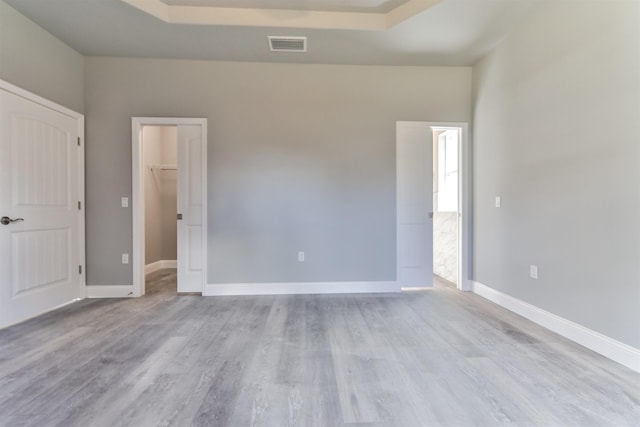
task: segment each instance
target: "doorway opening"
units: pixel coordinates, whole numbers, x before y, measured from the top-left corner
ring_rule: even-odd
[[[144,224],[145,250],[144,254],[145,286],[147,292],[160,290],[173,292],[177,291],[177,176],[177,126],[144,126],[142,130],[142,160],[144,177],[143,198],[145,207]],[[148,286],[153,283],[153,290]]]
[[[175,277],[165,278],[176,283],[178,293],[202,293],[206,283],[207,257],[207,157],[206,153],[207,129],[207,120],[203,118],[132,117],[132,177],[133,279],[132,290],[128,296],[142,296],[146,293],[145,282],[146,273],[168,268],[176,268]]]
[[[433,272],[435,281],[446,284],[451,283],[458,287],[459,277],[459,252],[460,186],[459,176],[461,129],[457,127],[433,127],[433,134],[433,239]]]
[[[458,290],[471,291],[470,261],[471,257],[470,241],[471,231],[471,162],[467,123],[449,122],[397,121],[396,126],[396,276],[396,280],[402,291],[428,289],[433,287],[434,281],[441,282],[440,277],[455,284]]]

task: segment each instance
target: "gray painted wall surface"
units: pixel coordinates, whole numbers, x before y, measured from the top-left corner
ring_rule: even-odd
[[[0,0],[0,78],[24,89],[78,112],[83,112],[83,71],[84,57]]]
[[[129,285],[132,280],[131,266],[120,265],[120,253],[131,251],[131,210],[119,208],[119,199],[131,193],[131,116],[177,116],[208,118],[209,283],[381,280],[395,280],[395,120],[469,121],[470,117],[471,75],[470,67],[395,67],[271,64],[112,58],[86,58],[85,102],[87,115],[87,275],[89,285]],[[306,251],[306,262],[297,262],[297,251]]]
[[[492,53],[474,67],[474,276],[477,281],[640,349],[640,162],[640,2],[559,2],[542,6]],[[539,281],[528,278],[529,264],[539,265]],[[494,195],[503,195],[502,208],[494,208]]]

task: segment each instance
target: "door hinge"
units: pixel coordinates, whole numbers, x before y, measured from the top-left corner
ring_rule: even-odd
[[[82,265],[79,265],[79,273],[81,276],[82,272]]]
[[[78,210],[81,210],[81,201],[78,201]]]
[[[77,139],[77,145],[80,146],[81,146],[81,140],[79,136]]]

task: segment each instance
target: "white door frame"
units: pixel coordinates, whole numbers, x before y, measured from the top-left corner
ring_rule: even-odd
[[[458,183],[458,205],[460,214],[458,224],[458,279],[457,288],[462,291],[472,291],[471,268],[472,251],[471,244],[472,222],[472,168],[471,145],[468,130],[468,122],[439,122],[423,121],[424,124],[434,128],[461,128],[461,134],[459,154]]]
[[[459,144],[458,157],[458,210],[459,214],[458,223],[458,262],[457,275],[458,279],[457,288],[463,291],[472,291],[470,261],[471,257],[470,236],[472,224],[471,209],[471,168],[470,145],[468,137],[468,123],[451,123],[443,122],[435,124],[430,123],[431,127],[435,129],[442,128],[460,128],[461,132]]]
[[[140,117],[132,117],[132,200],[133,250],[132,258],[133,274],[133,296],[142,296],[145,292],[145,225],[144,181],[143,148],[142,128],[146,126],[164,126],[197,125],[201,126],[203,139],[201,156],[203,177],[202,188],[202,234],[202,270],[203,278],[202,289],[204,290],[207,279],[207,158],[206,150],[207,144],[207,118]]]
[[[76,120],[78,136],[78,169],[77,173],[78,185],[78,193],[77,198],[79,205],[78,217],[79,225],[79,271],[77,299],[81,299],[86,297],[86,257],[85,250],[86,246],[85,239],[85,151],[85,119],[83,115],[40,96],[0,79],[0,88],[6,91],[47,108],[68,116]]]

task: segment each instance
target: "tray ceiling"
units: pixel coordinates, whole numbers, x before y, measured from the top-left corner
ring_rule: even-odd
[[[508,31],[515,27],[527,16],[535,11],[542,0],[427,0],[417,3],[404,3],[387,12],[357,12],[308,10],[295,13],[290,9],[246,9],[238,6],[252,7],[257,3],[278,7],[288,6],[292,0],[141,0],[144,4],[158,7],[152,14],[121,0],[0,0],[8,4],[81,54],[88,56],[104,56],[233,61],[369,65],[471,65],[498,43]],[[267,36],[306,37],[308,42],[305,53],[271,52]],[[366,5],[370,7],[390,6],[382,0],[322,0],[296,0],[296,3],[319,5]],[[429,7],[391,26],[388,15],[411,4]],[[304,20],[319,13],[327,13],[318,21],[328,26],[303,26]],[[279,21],[277,26],[264,25],[265,19]],[[211,16],[220,21],[217,25],[207,22]],[[180,13],[170,12],[172,7],[185,8]],[[234,8],[226,8],[222,2],[233,2]],[[361,23],[361,28],[353,28],[353,22]],[[377,27],[366,27],[375,20]],[[252,25],[248,17],[258,19]],[[225,18],[224,11],[232,11]]]

